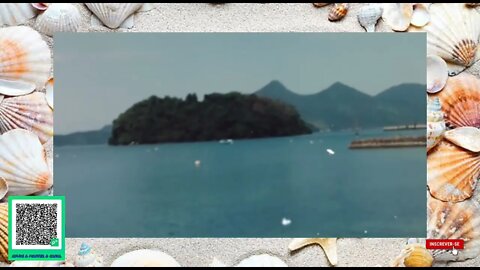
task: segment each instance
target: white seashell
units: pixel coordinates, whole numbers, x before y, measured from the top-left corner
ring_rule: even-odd
[[[445,132],[445,138],[456,145],[468,150],[476,153],[480,152],[480,129],[473,127],[459,127],[452,130]]]
[[[227,265],[216,258],[213,258],[213,259],[210,265],[208,266],[211,267],[227,267]]]
[[[26,22],[32,18],[36,16],[35,8],[29,3],[0,3],[0,26],[6,25],[11,26],[22,24]]]
[[[32,6],[36,9],[42,11],[44,11],[49,7],[50,3],[31,3]]]
[[[4,133],[10,130],[19,128],[28,130],[34,132],[43,144],[53,137],[53,113],[51,109],[48,105],[44,94],[40,92],[36,92],[31,94],[23,96],[6,98],[0,103],[0,133]]]
[[[441,141],[443,133],[446,129],[446,125],[444,120],[443,113],[441,109],[441,105],[439,99],[437,97],[428,99],[427,104],[427,152],[431,149]]]
[[[46,99],[49,106],[53,109],[54,109],[54,103],[53,96],[54,88],[54,80],[52,77],[47,83],[45,93],[46,95]]]
[[[260,255],[254,255],[242,260],[239,264],[236,265],[236,267],[288,267],[288,266],[284,261],[277,257],[267,254],[262,254]]]
[[[53,3],[49,5],[47,10],[40,15],[38,17],[36,21],[36,29],[40,32],[45,34],[52,37],[55,32],[76,32],[80,26],[81,22],[81,15],[79,11],[75,5],[67,3]]]
[[[434,55],[427,55],[427,93],[436,93],[442,90],[446,84],[448,77],[448,68],[446,63],[443,59],[438,56]]]
[[[111,267],[180,267],[179,263],[175,259],[169,255],[160,251],[156,250],[143,249],[141,250],[137,250],[124,254],[113,261]]]
[[[467,8],[463,3],[455,3],[443,4],[433,4],[430,8],[430,14],[431,18],[429,23],[423,27],[427,34],[427,48],[428,54],[438,55],[446,61],[449,67],[449,75],[455,75],[459,73],[479,59],[480,54],[478,48],[480,33],[480,13],[476,10]]]
[[[363,6],[359,11],[357,18],[361,26],[365,28],[367,32],[375,32],[375,26],[377,22],[382,15],[383,9],[381,5],[379,4],[368,4],[370,5]]]
[[[143,6],[143,3],[84,3],[107,27],[114,29],[119,27],[129,18],[137,11]]]
[[[27,26],[11,26],[13,27],[0,28],[0,94],[12,96],[28,94],[36,89],[41,91],[50,76],[51,66],[51,55],[49,47],[38,32]]]
[[[99,256],[96,255],[96,254],[88,244],[84,243],[82,243],[79,251],[75,259],[74,266],[77,267],[99,267],[103,266],[103,259]]]
[[[432,3],[415,3],[413,7],[413,12],[411,20],[411,24],[417,27],[421,27],[426,25],[430,20],[429,8],[431,4]]]
[[[48,189],[52,186],[53,182],[52,176],[47,163],[44,149],[38,138],[34,133],[21,129],[14,129],[0,136],[0,177],[6,179],[8,186],[8,195],[27,195]]]
[[[385,22],[388,25],[395,31],[406,31],[410,25],[413,14],[413,4],[409,3],[387,3],[383,5],[383,11],[382,18]]]

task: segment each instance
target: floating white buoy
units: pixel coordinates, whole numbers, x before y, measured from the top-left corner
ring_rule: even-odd
[[[326,150],[329,155],[334,155],[335,153],[332,149],[328,149]]]
[[[194,164],[195,164],[196,167],[200,167],[201,163],[201,161],[199,160],[195,160]]]
[[[312,140],[310,140],[310,144],[314,144],[314,141]]]
[[[287,226],[291,224],[291,220],[284,217],[281,222],[282,222],[283,227],[284,226]]]

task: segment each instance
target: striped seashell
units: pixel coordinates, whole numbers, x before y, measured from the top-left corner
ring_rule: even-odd
[[[53,3],[49,5],[47,10],[40,15],[38,17],[36,21],[36,29],[40,32],[52,37],[55,32],[76,32],[80,26],[81,22],[81,15],[79,11],[75,5],[67,3]]]
[[[8,203],[0,203],[0,262],[8,262]]]
[[[23,129],[28,130],[36,134],[43,144],[53,137],[53,112],[48,105],[44,94],[39,92],[35,92],[31,94],[23,96],[6,98],[0,103],[0,133],[4,133],[14,129]]]
[[[379,4],[368,4],[370,5],[363,6],[360,10],[357,16],[357,18],[361,26],[365,28],[367,32],[375,32],[375,26],[382,15],[383,9],[381,5]]]
[[[474,192],[480,173],[480,154],[466,150],[444,139],[434,148],[430,151],[427,157],[427,183],[430,194],[435,198],[439,200],[453,202],[460,202],[471,198]]]
[[[462,261],[474,258],[480,255],[480,207],[477,201],[472,200],[456,203],[439,201],[429,196],[427,210],[427,239],[460,239],[464,240],[464,249],[457,250],[458,254],[453,254],[452,249],[446,250],[433,250],[433,256],[435,261]]]
[[[347,3],[339,3],[337,4],[333,4],[335,5],[331,8],[329,13],[328,16],[329,21],[336,21],[340,20],[344,17],[345,17],[347,13],[349,8],[349,4]]]
[[[41,91],[49,78],[52,65],[51,62],[51,53],[47,44],[38,32],[27,26],[11,26],[13,27],[0,28],[0,94],[11,96],[22,95],[30,93],[36,89]]]
[[[110,28],[114,29],[119,27],[131,16],[142,7],[144,3],[84,3],[105,25]]]
[[[25,23],[30,19],[36,16],[35,8],[29,3],[0,3],[0,27],[5,25],[9,26],[13,26]]]
[[[41,191],[49,189],[53,183],[52,174],[48,166],[44,148],[35,134],[23,129],[14,129],[0,136],[0,177],[6,180],[8,185],[8,195],[29,195]]]

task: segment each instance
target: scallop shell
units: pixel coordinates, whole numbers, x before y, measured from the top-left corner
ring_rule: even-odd
[[[297,238],[290,243],[288,247],[290,251],[294,251],[302,248],[309,245],[316,244],[320,245],[324,251],[328,260],[333,267],[338,263],[336,238]]]
[[[443,59],[438,56],[434,55],[427,55],[427,93],[436,93],[442,90],[447,82],[448,76],[448,68],[446,63]]]
[[[441,141],[443,133],[445,132],[446,128],[445,122],[443,117],[443,113],[441,110],[441,105],[438,98],[430,98],[427,102],[427,152],[431,149]]]
[[[336,3],[330,10],[328,17],[329,21],[336,21],[340,20],[344,17],[345,17],[347,13],[349,8],[349,4],[347,3]]]
[[[478,153],[480,152],[480,129],[473,127],[460,127],[449,131],[445,132],[445,138],[451,142],[467,150]]]
[[[409,243],[401,252],[395,259],[391,264],[391,267],[398,267],[402,266],[409,267],[431,267],[433,263],[433,257],[431,253],[425,248],[425,244],[415,243]]]
[[[406,31],[410,25],[413,14],[413,4],[409,3],[387,3],[383,5],[383,11],[382,18],[385,22],[388,25],[395,31]]]
[[[457,255],[451,254],[452,250],[436,250],[433,254],[435,261],[461,261],[477,257],[480,253],[480,208],[478,202],[471,200],[458,203],[443,202],[429,197],[427,211],[428,209],[427,236],[428,239],[464,239],[464,250],[459,250]]]
[[[465,126],[468,126],[480,128],[480,80],[474,76],[463,72],[462,74],[449,78],[443,90],[433,96],[438,97],[442,105],[442,109],[445,115],[445,119],[447,126],[453,128]]]
[[[35,92],[31,94],[23,96],[6,98],[0,103],[0,133],[4,133],[10,130],[19,128],[28,130],[34,132],[39,138],[42,143],[47,142],[53,135],[53,113],[46,100],[45,94],[39,92]]]
[[[467,8],[463,3],[455,3],[441,4],[433,4],[430,8],[430,14],[431,18],[429,23],[423,28],[427,33],[427,50],[429,54],[434,54],[443,58],[449,65],[449,71],[450,75],[456,75],[479,59],[480,54],[478,48],[480,33],[480,14],[476,10]]]
[[[6,180],[8,185],[8,195],[26,195],[45,190],[51,187],[53,183],[52,175],[50,171],[47,163],[44,149],[36,135],[28,131],[21,129],[14,129],[0,136],[0,176]]]
[[[453,144],[447,140],[443,140],[434,148],[430,151],[427,157],[427,182],[430,193],[434,198],[444,201],[457,202],[463,201],[470,198],[473,194],[480,172],[480,154],[471,152]]]
[[[38,32],[27,26],[14,26],[12,27],[0,28],[0,94],[12,96],[28,94],[36,89],[42,90],[50,76],[51,66],[51,55],[49,47]]]
[[[97,256],[95,252],[92,250],[91,246],[85,243],[82,243],[79,251],[75,259],[74,266],[77,267],[99,267],[103,266],[103,259],[99,256]]]
[[[26,22],[32,18],[36,16],[35,8],[29,3],[0,3],[0,26],[7,25],[12,26],[22,24]]]
[[[108,27],[114,29],[120,27],[125,20],[142,7],[143,3],[85,3],[88,8]]]
[[[0,262],[8,262],[8,203],[0,203]]]
[[[426,25],[430,20],[430,18],[429,9],[431,4],[429,3],[415,3],[413,7],[413,12],[411,20],[411,24],[417,27],[422,27]]]
[[[54,99],[53,95],[54,89],[53,90],[54,84],[54,80],[52,77],[47,83],[45,91],[46,95],[46,100],[49,106],[53,109],[54,109]]]
[[[52,37],[55,32],[76,32],[80,26],[81,22],[81,16],[79,11],[75,5],[67,3],[53,3],[49,5],[47,10],[40,15],[38,17],[36,21],[36,29],[40,32]]]
[[[0,200],[4,198],[6,195],[8,191],[8,185],[7,181],[3,178],[0,178]]]
[[[50,4],[48,3],[31,3],[34,8],[41,11],[44,11],[48,8]]]
[[[365,28],[367,32],[375,32],[375,26],[377,22],[382,15],[383,9],[381,5],[377,4],[371,4],[361,7],[360,9],[357,18],[361,26]]]
[[[238,264],[237,263],[236,267],[288,267],[288,266],[284,261],[277,257],[267,254],[262,254],[260,255],[254,255],[244,259]]]
[[[137,250],[124,254],[113,261],[111,267],[180,267],[179,263],[175,259],[169,255],[160,251],[156,250],[143,249],[141,250]]]

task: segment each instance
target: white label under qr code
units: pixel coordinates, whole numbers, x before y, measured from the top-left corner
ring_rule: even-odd
[[[12,201],[12,231],[12,249],[23,249],[21,250],[36,249],[49,250],[62,249],[62,244],[60,240],[57,244],[52,244],[52,239],[62,239],[62,207],[61,200],[33,200],[24,199]]]

